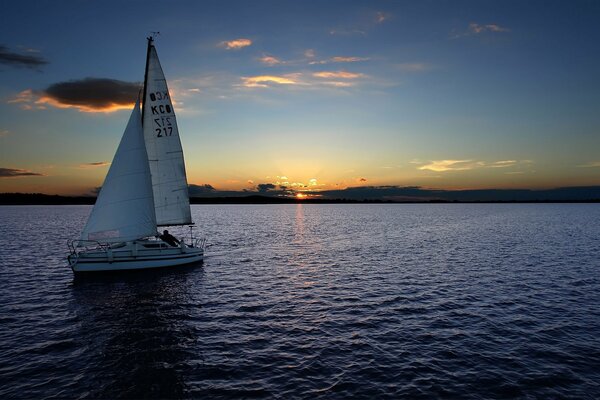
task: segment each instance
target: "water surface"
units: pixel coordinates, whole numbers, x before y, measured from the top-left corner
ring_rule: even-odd
[[[3,232],[0,242],[0,398],[156,398],[173,397],[422,398],[600,398],[600,206],[593,204],[303,205],[193,205],[193,216],[209,243],[204,265],[167,272],[140,273],[77,281],[66,264],[67,240],[80,232],[91,208],[87,206],[34,206],[0,207]]]

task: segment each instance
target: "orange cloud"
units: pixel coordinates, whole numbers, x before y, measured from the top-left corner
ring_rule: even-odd
[[[342,63],[357,62],[366,61],[370,59],[371,58],[366,57],[362,57],[342,56],[337,56],[324,60],[317,60],[309,62],[310,65],[320,65],[332,63]]]
[[[126,104],[109,103],[105,105],[99,106],[94,106],[82,104],[66,104],[59,101],[53,98],[47,96],[43,96],[35,101],[38,109],[46,109],[46,104],[54,107],[63,109],[74,108],[81,112],[95,113],[99,112],[103,112],[108,113],[126,109],[132,109],[135,103],[133,102]]]
[[[437,172],[456,171],[470,170],[478,168],[504,168],[527,165],[533,162],[530,160],[503,160],[491,162],[478,161],[474,160],[434,160],[436,161],[431,161],[417,168],[420,170],[429,170]],[[414,163],[421,164],[421,162],[411,162]]]
[[[326,85],[343,88],[344,87],[350,87],[355,86],[355,83],[351,82],[333,81],[327,81],[325,82],[321,82],[325,85]]]
[[[321,78],[332,78],[351,79],[355,79],[365,77],[365,75],[361,73],[355,73],[344,71],[323,71],[321,72],[317,72],[313,74],[313,76]]]
[[[220,46],[223,47],[228,50],[236,50],[252,45],[252,40],[244,38],[238,38],[240,39],[236,39],[229,41],[224,41],[220,43]]]
[[[275,65],[280,64],[283,62],[274,56],[264,55],[263,57],[259,58],[259,61],[263,63],[271,66]]]
[[[419,170],[429,170],[437,172],[455,171],[468,170],[475,168],[477,166],[481,166],[481,162],[475,162],[472,160],[435,160],[437,161],[432,161],[428,164],[418,167]]]
[[[363,57],[347,57],[335,56],[337,57],[332,57],[331,60],[333,62],[356,62],[365,61],[369,60],[369,58]]]
[[[296,79],[297,74],[291,74],[283,76],[265,75],[249,77],[242,77],[242,86],[251,88],[260,87],[269,87],[269,83],[273,83],[281,85],[295,85],[300,83]]]

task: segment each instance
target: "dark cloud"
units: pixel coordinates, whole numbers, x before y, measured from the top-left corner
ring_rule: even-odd
[[[20,169],[4,168],[0,168],[0,178],[22,177],[25,176],[43,176],[43,174]]]
[[[23,54],[14,52],[9,50],[6,46],[0,45],[0,64],[11,65],[9,66],[37,69],[44,65],[48,64],[48,61],[41,57],[37,55],[33,54]]]
[[[131,105],[137,97],[142,83],[134,82],[127,82],[118,80],[101,78],[93,78],[89,77],[81,80],[74,80],[66,82],[61,82],[53,84],[44,91],[44,95],[48,97],[63,106],[77,107],[89,111],[100,111],[113,109]]]
[[[101,167],[110,165],[110,163],[105,161],[101,161],[103,162],[95,162],[87,163],[79,165],[79,168],[85,169],[92,168]]]
[[[257,186],[258,192],[262,193],[267,192],[270,190],[272,190],[276,189],[276,185],[275,185],[271,183],[266,183],[262,184],[258,184]]]
[[[203,196],[215,192],[215,188],[211,185],[209,184],[199,185],[193,184],[189,184],[188,186],[188,190],[189,196]]]
[[[219,190],[215,189],[212,185],[208,184],[199,185],[193,184],[189,184],[188,187],[189,196],[192,197],[206,198],[219,197],[242,197],[246,196],[250,194],[255,194],[258,192],[245,190],[239,191],[227,191]]]

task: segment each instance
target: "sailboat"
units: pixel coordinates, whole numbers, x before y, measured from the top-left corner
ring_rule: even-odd
[[[168,267],[202,262],[204,253],[204,241],[194,237],[183,152],[173,106],[163,71],[152,38],[148,37],[148,43],[141,111],[139,97],[134,107],[102,187],[79,240],[69,241],[70,252],[68,262],[74,272],[113,271]],[[158,233],[159,227],[190,225],[190,240],[173,241]]]

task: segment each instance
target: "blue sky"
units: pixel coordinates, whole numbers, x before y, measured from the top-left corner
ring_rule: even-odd
[[[87,193],[100,186],[128,118],[130,100],[118,100],[119,110],[98,109],[94,89],[73,103],[50,96],[52,85],[101,78],[127,83],[142,82],[145,58],[145,37],[152,31],[161,31],[155,43],[175,101],[190,184],[208,184],[220,190],[252,190],[265,183],[313,191],[387,185],[448,189],[510,188],[544,188],[600,184],[600,105],[598,1],[253,1],[22,2],[4,5],[0,38],[0,191],[33,191],[72,194]]]

